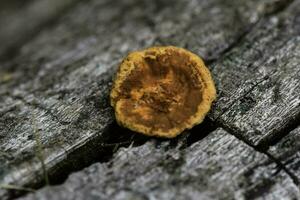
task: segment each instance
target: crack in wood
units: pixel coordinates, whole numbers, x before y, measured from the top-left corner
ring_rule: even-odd
[[[220,114],[214,119],[212,120],[214,121],[218,121],[220,118],[221,117],[228,111],[232,108],[235,103],[239,101],[245,97],[251,92],[258,86],[269,79],[269,76],[264,76],[266,77],[260,78],[262,79],[257,82],[246,91],[240,96],[233,100],[232,101],[229,105],[228,107],[224,108]]]
[[[233,135],[238,139],[245,143],[246,144],[254,150],[265,155],[272,161],[275,163],[276,163],[280,170],[283,170],[290,178],[296,186],[299,186],[300,181],[296,175],[285,166],[287,165],[283,163],[278,159],[270,153],[268,151],[268,146],[257,146],[253,145],[250,141],[249,142],[246,138],[240,137],[241,135],[234,133],[235,132],[231,129],[227,127],[220,125],[220,127],[224,128],[227,132]]]

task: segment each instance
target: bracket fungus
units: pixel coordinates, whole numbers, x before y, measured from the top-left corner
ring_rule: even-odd
[[[210,73],[201,58],[185,49],[171,46],[164,47],[153,47],[140,51],[132,52],[122,61],[114,81],[113,87],[110,94],[111,105],[115,110],[115,114],[118,124],[137,132],[150,136],[155,136],[168,138],[172,138],[178,135],[185,129],[189,129],[202,122],[205,116],[210,109],[212,103],[216,97],[216,90]]]

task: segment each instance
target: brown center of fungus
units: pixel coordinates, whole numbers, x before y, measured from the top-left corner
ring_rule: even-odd
[[[166,137],[174,137],[181,133],[184,129],[191,128],[195,125],[203,121],[204,117],[209,110],[212,102],[215,98],[215,88],[209,72],[199,57],[184,49],[173,47],[154,47],[141,51],[131,53],[125,58],[120,67],[111,94],[111,104],[115,109],[118,123],[132,130],[148,135]]]

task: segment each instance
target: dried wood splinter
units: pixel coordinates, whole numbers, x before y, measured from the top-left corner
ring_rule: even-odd
[[[209,71],[204,64],[201,58],[194,54],[184,49],[171,46],[165,47],[154,47],[139,51],[130,53],[121,64],[118,72],[110,95],[111,99],[111,104],[115,109],[115,113],[116,119],[119,124],[132,130],[146,135],[172,138],[178,135],[185,129],[189,129],[202,122],[205,116],[210,109],[212,103],[216,97],[216,92],[213,80]]]

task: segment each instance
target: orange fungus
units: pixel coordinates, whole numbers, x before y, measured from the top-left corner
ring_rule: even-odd
[[[171,46],[164,47],[154,47],[143,50],[130,53],[122,62],[117,73],[112,90],[110,94],[111,104],[114,108],[117,122],[121,125],[132,130],[146,135],[170,138],[177,136],[185,129],[189,129],[202,122],[205,116],[210,109],[212,103],[216,97],[216,90],[210,73],[201,58],[185,49]]]

